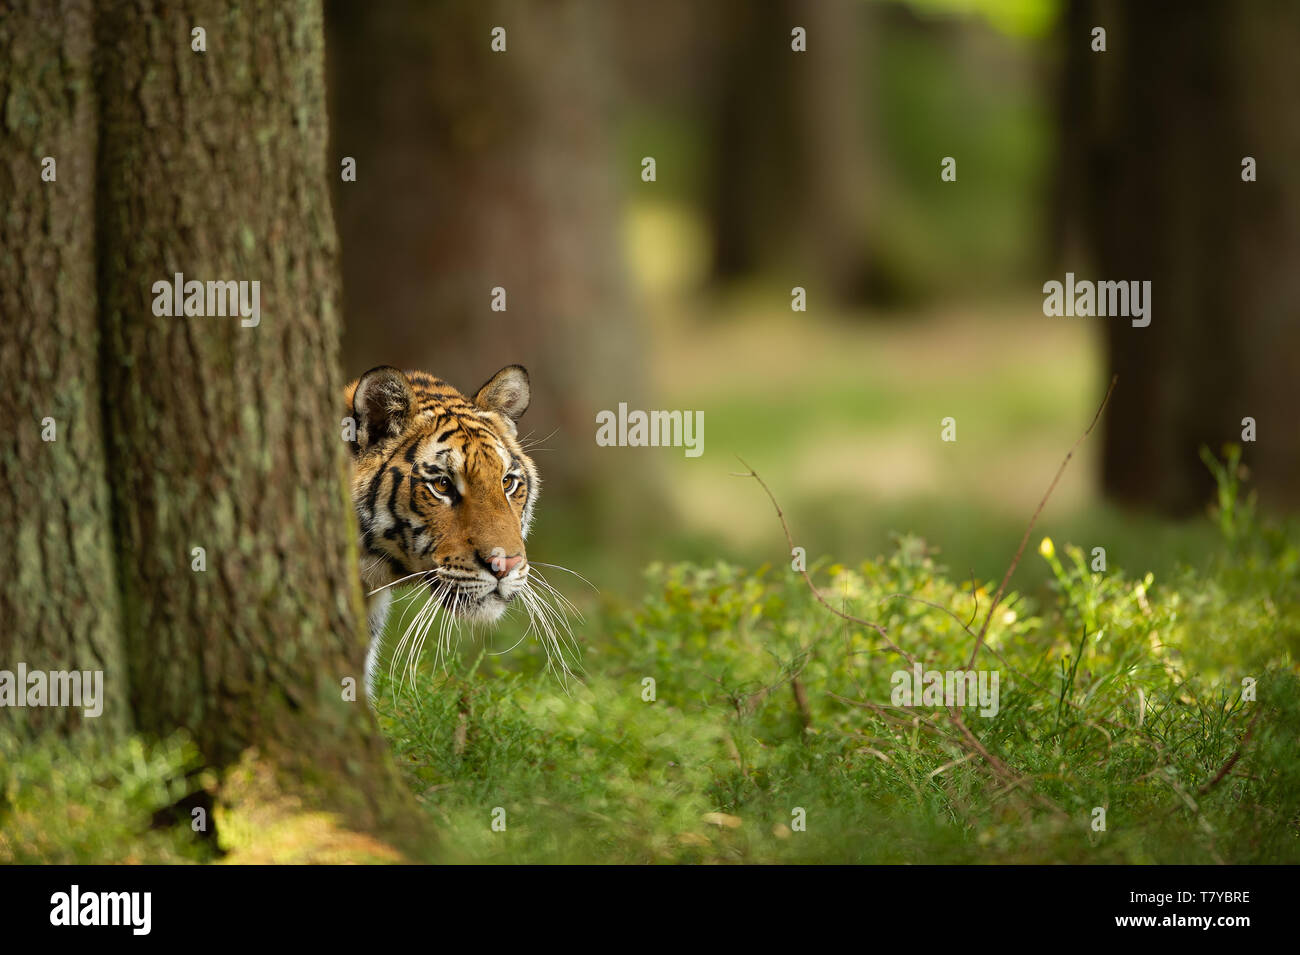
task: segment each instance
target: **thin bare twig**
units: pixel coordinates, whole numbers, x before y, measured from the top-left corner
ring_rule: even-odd
[[[946,614],[965,630],[972,637],[976,636],[975,631],[971,629],[970,624],[964,621],[954,611],[935,602],[913,595],[901,593],[885,595],[881,602],[885,602],[896,599],[904,599],[919,603]]]
[[[914,664],[915,659],[911,654],[895,645],[889,638],[886,628],[879,624],[844,612],[835,607],[825,598],[817,587],[806,569],[801,569],[800,572],[806,584],[818,602],[835,615],[845,620],[876,631],[888,648]],[[766,493],[774,508],[782,527],[791,551],[796,547],[784,514],[776,498],[766,483],[749,464],[737,456],[739,462],[748,469],[746,473],[733,475],[740,477],[749,477],[755,479]]]
[[[970,574],[971,588],[974,604],[971,618],[964,626],[967,632],[970,633],[970,627],[974,622],[978,614],[978,587],[974,569],[970,568]]]
[[[802,724],[806,730],[813,725],[812,715],[803,683],[796,675],[792,680],[791,684],[796,705]]]
[[[1002,581],[994,595],[984,622],[978,634],[967,668],[973,667],[994,614],[1007,586],[1019,563],[1036,522],[1070,461],[1078,448],[1094,429],[1111,397],[1118,380],[1118,375],[1114,375],[1108,389],[1089,426],[1073,445],[1065,457],[1032,516],[1013,559],[1006,572]]]
[[[1242,755],[1247,744],[1250,740],[1261,710],[1257,708],[1248,725],[1247,730],[1241,742],[1236,749],[1213,778],[1198,788],[1198,795],[1205,795],[1218,785],[1230,772]]]
[[[1027,786],[1031,796],[1041,804],[1059,816],[1068,817],[1067,813],[1052,800],[1033,789],[1031,777],[1023,776],[1010,769],[1005,763],[986,748],[965,724],[954,707],[949,707],[950,721],[960,732],[967,746],[983,758],[995,774],[1014,786]]]
[[[966,669],[973,668],[994,614],[1019,563],[1036,522],[1077,449],[1095,428],[1118,382],[1117,374],[1113,379],[1090,424],[1069,450],[1030,519],[1018,548],[991,602],[983,624],[977,634],[972,631],[971,625],[978,614],[978,591],[973,570],[971,576],[972,590],[975,606],[970,622],[965,621],[949,608],[913,595],[891,594],[885,600],[901,598],[915,601],[946,613],[976,640]],[[948,713],[950,722],[959,733],[958,742],[988,765],[994,774],[1009,784],[1008,790],[1026,786],[1034,799],[1057,815],[1066,816],[1065,810],[1032,788],[1032,779],[1018,774],[984,746],[965,724],[957,710],[950,707]],[[821,593],[805,567],[800,572],[811,593],[830,612],[841,619],[875,630],[887,647],[914,664],[918,661],[912,654],[896,646],[889,638],[885,627],[847,613],[833,606]],[[737,456],[748,472],[734,476],[750,477],[757,481],[772,503],[792,553],[796,545],[783,512],[775,496],[766,483],[749,464]],[[889,708],[865,701],[851,701],[831,693],[832,697],[853,705],[864,706],[887,717]],[[1229,771],[1240,754],[1239,750],[1207,786],[1212,787]],[[795,690],[797,700],[800,688],[796,677]]]

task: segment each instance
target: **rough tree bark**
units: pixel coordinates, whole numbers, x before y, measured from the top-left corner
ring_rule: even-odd
[[[100,670],[104,675],[103,714],[84,721],[80,707],[5,709],[2,727],[25,735],[42,729],[122,731],[128,724],[126,671],[111,554],[111,523],[102,438],[93,232],[96,131],[91,0],[18,0],[0,16],[0,305],[0,404],[5,410],[7,439],[0,446],[0,667],[14,671],[19,662],[38,670]],[[53,158],[52,181],[42,180],[43,157]],[[41,422],[53,418],[53,442]]]
[[[311,777],[303,789],[365,829],[398,832],[417,825],[364,701],[344,702],[341,681],[361,678],[364,633],[340,427],[339,320],[335,240],[327,183],[323,34],[319,0],[232,7],[214,0],[139,0],[105,7],[98,23],[101,110],[97,222],[100,300],[105,333],[104,390],[123,622],[131,669],[131,702],[138,728],[152,734],[186,726],[211,764],[228,765],[252,746],[280,767]],[[176,273],[190,280],[260,282],[261,324],[245,328],[239,317],[156,316],[152,286]],[[195,27],[206,30],[206,53],[190,49]],[[206,571],[191,569],[199,547],[206,551]]]
[[[1098,274],[1080,277],[1152,281],[1152,325],[1135,329],[1123,320],[1105,319],[1109,365],[1122,379],[1106,419],[1102,482],[1107,493],[1122,502],[1177,514],[1199,510],[1212,496],[1212,480],[1198,457],[1198,448],[1241,440],[1243,417],[1257,421],[1258,440],[1243,447],[1262,499],[1276,506],[1300,507],[1300,432],[1293,419],[1300,402],[1300,269],[1300,186],[1291,174],[1300,151],[1300,119],[1279,93],[1294,85],[1285,52],[1300,41],[1300,6],[1203,0],[1183,5],[1076,2],[1065,17],[1067,51],[1064,152],[1078,156],[1079,178],[1063,185],[1080,193],[1072,207],[1083,223]],[[1106,25],[1109,51],[1098,55],[1089,50],[1091,28]],[[1258,161],[1258,182],[1242,182],[1242,159],[1250,155]]]
[[[354,375],[380,363],[424,368],[467,390],[475,388],[506,363],[523,363],[530,371],[534,397],[525,430],[549,438],[544,477],[552,494],[592,487],[595,410],[640,398],[640,336],[625,293],[616,212],[618,190],[613,175],[610,41],[605,30],[608,11],[598,2],[527,3],[516,0],[459,0],[439,4],[394,0],[380,4],[328,3],[331,87],[335,116],[333,156],[346,308],[345,365]],[[338,182],[338,164],[345,155],[357,159],[357,182]],[[492,289],[506,289],[507,311],[492,311]],[[492,51],[492,29],[505,29],[506,52]],[[623,170],[626,183],[640,184],[638,165]]]

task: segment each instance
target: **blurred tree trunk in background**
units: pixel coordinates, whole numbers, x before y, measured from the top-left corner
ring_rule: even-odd
[[[817,2],[729,0],[713,14],[718,38],[712,188],[715,275],[724,279],[751,276],[775,265],[804,272],[807,277],[790,283],[826,288],[839,303],[855,303],[878,295],[872,251],[870,191],[874,178],[865,131],[868,126],[869,55],[865,49],[870,8],[857,0],[821,0]],[[807,52],[791,49],[793,28],[806,29]]]
[[[1300,4],[1247,4],[1208,0],[1176,5],[1073,0],[1064,19],[1067,56],[1063,142],[1073,175],[1062,187],[1078,194],[1070,208],[1083,224],[1097,272],[1079,278],[1152,281],[1151,326],[1137,329],[1121,319],[1105,319],[1109,362],[1121,380],[1106,418],[1103,481],[1107,494],[1122,502],[1177,514],[1196,510],[1211,498],[1212,480],[1197,454],[1202,444],[1219,453],[1223,442],[1241,441],[1243,417],[1255,418],[1259,441],[1243,445],[1262,499],[1274,505],[1300,507],[1300,427],[1300,268],[1300,182],[1293,176],[1300,153],[1300,117],[1278,92],[1295,88],[1292,51],[1300,44]],[[1108,53],[1090,52],[1090,31],[1099,24],[1108,29]],[[1258,161],[1258,182],[1242,182],[1242,160],[1249,155]]]
[[[344,701],[343,680],[360,679],[365,645],[353,528],[345,490],[335,238],[329,201],[322,22],[319,0],[242,8],[238,16],[215,0],[141,1],[105,7],[96,25],[101,59],[98,233],[100,300],[104,326],[104,390],[123,618],[131,669],[131,699],[138,728],[153,735],[188,727],[211,765],[226,766],[252,747],[299,784],[299,791],[364,829],[392,833],[420,824],[363,699]],[[240,317],[175,317],[154,315],[152,285],[179,272],[194,280],[260,281],[261,324],[243,328]],[[190,51],[193,26],[207,28],[207,54]],[[206,571],[193,568],[198,547],[206,551]]]
[[[530,372],[534,398],[522,430],[539,438],[553,451],[539,460],[548,489],[573,491],[592,488],[595,411],[640,397],[643,360],[623,281],[612,130],[613,67],[605,6],[593,0],[539,3],[467,0],[431,4],[408,0],[372,4],[328,3],[335,195],[342,249],[346,369],[354,375],[380,363],[423,368],[470,392],[509,362],[524,364]],[[338,164],[345,155],[357,159],[357,181],[339,182]],[[630,163],[618,173],[629,188],[640,185],[640,166]],[[498,286],[506,291],[507,311],[492,311],[492,292]],[[492,29],[505,28],[506,52],[492,51]]]
[[[101,422],[93,221],[96,136],[91,1],[20,0],[0,18],[0,99],[6,120],[0,126],[0,194],[6,196],[0,226],[0,402],[6,411],[8,440],[0,456],[0,669],[15,671],[20,661],[33,670],[101,670],[104,674],[103,714],[83,722],[81,707],[5,708],[2,727],[6,730],[85,727],[114,732],[127,727],[125,668],[112,559],[112,529]],[[53,157],[55,181],[42,181],[42,158]],[[53,441],[43,440],[45,418],[53,419]]]

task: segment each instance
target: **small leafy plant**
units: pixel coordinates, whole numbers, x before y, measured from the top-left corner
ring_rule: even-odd
[[[386,726],[416,791],[447,833],[451,854],[464,860],[640,862],[922,862],[1230,863],[1300,861],[1300,684],[1294,664],[1300,637],[1300,560],[1289,529],[1259,525],[1240,503],[1232,456],[1217,470],[1223,551],[1165,581],[1112,568],[1093,572],[1080,549],[1043,540],[1040,552],[1053,571],[1053,590],[1039,599],[1007,593],[991,619],[975,666],[1000,673],[1000,707],[989,717],[969,707],[895,705],[891,690],[906,655],[938,671],[965,670],[991,584],[952,579],[923,541],[903,537],[889,556],[852,567],[824,562],[810,569],[818,591],[835,607],[880,622],[889,639],[827,611],[797,572],[781,567],[654,565],[640,608],[607,614],[605,636],[587,650],[587,681],[565,696],[539,671],[506,673],[483,656],[458,672],[423,675],[418,704],[389,706]]]

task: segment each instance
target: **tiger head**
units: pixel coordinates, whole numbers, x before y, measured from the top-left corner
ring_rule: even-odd
[[[536,467],[520,444],[515,423],[530,404],[530,386],[526,370],[514,364],[499,371],[469,399],[449,384],[422,371],[403,372],[388,366],[373,368],[347,387],[346,400],[354,423],[352,495],[359,523],[362,579],[368,593],[382,595],[371,603],[371,629],[382,628],[392,584],[403,580],[423,584],[451,614],[473,620],[496,621],[527,582],[529,566],[524,544],[541,486]]]

